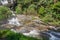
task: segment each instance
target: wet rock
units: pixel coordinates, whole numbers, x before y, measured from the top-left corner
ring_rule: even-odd
[[[32,16],[26,15],[28,16],[24,15],[16,15],[16,16],[18,20],[15,21],[15,18],[13,21],[14,24],[16,23],[17,25],[17,22],[21,24],[22,24],[23,28],[24,27],[27,26],[25,27],[30,27],[41,30],[47,30],[49,27],[43,24],[43,23],[38,17]],[[11,28],[12,27],[18,27],[18,25],[16,26],[16,25],[6,23],[8,24],[4,25],[9,28],[10,27]],[[11,20],[10,19],[10,21],[11,21]]]
[[[38,24],[44,24],[44,22],[43,22],[38,18],[31,21],[34,22]]]
[[[35,28],[27,27],[16,27],[14,30],[14,28],[12,29],[19,33],[27,33],[34,29]]]
[[[57,27],[56,30],[58,32],[60,32],[60,27]]]
[[[49,27],[49,26],[42,24],[43,22],[39,20],[39,18],[34,16],[30,16],[22,15],[16,15],[17,19],[18,19],[18,23],[23,24],[19,26],[17,24],[17,26],[12,24],[8,24],[8,23],[4,25],[3,26],[7,28],[10,28],[17,29],[17,27],[23,27],[21,30],[24,28],[29,29],[33,28],[31,29],[37,29],[41,31],[47,31]],[[14,19],[13,22],[15,23]],[[18,31],[20,31],[19,29]],[[33,18],[32,19],[32,17],[33,17]],[[17,23],[17,20],[16,21]]]
[[[0,21],[0,25],[8,23],[9,22],[5,19],[1,20]]]
[[[37,37],[41,37],[39,36],[43,35],[43,32],[42,34],[39,32],[49,31],[47,30],[55,29],[55,27],[53,26],[49,26],[47,25],[38,18],[39,17],[32,16],[20,15],[16,15],[16,16],[18,20],[18,22],[22,24],[21,26],[17,26],[12,24],[8,24],[8,23],[4,25],[3,26],[3,27],[11,29],[11,31],[18,32],[16,33],[21,33],[27,36]],[[47,34],[44,34],[44,36],[45,37]],[[48,37],[50,35],[46,36]],[[32,17],[33,17],[33,18],[32,19]]]
[[[40,34],[38,30],[32,30],[28,33],[23,33],[23,35],[30,36],[31,37],[35,37],[39,38],[40,36]]]
[[[28,33],[34,28],[28,27],[23,27],[20,29],[20,33]]]
[[[5,28],[11,28],[16,26],[8,24],[2,24],[4,25],[0,25]]]

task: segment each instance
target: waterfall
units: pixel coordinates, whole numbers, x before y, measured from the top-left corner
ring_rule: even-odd
[[[13,4],[13,0],[11,0],[11,4]]]
[[[49,40],[60,40],[60,38],[57,37],[51,34],[49,35],[51,36]]]
[[[13,16],[14,17],[10,17],[12,18],[8,20],[10,22],[8,24],[19,26],[21,25],[19,22],[18,18],[16,16],[13,11],[11,11]]]
[[[9,24],[13,25],[20,26],[20,23],[19,23],[17,18],[11,18],[13,19],[9,20]]]
[[[6,0],[1,0],[2,5],[4,5],[8,4],[8,1]]]
[[[48,35],[49,39],[50,40],[60,40],[60,33],[52,31],[47,31],[49,32],[42,32],[45,34],[50,35],[50,38]],[[58,36],[58,37],[57,38],[57,36]]]

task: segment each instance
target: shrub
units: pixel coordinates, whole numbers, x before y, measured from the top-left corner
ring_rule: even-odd
[[[16,7],[16,13],[18,14],[22,14],[22,8],[20,4]]]
[[[31,3],[32,0],[17,0],[17,3],[21,4],[25,4],[23,5],[30,3]]]
[[[36,15],[37,13],[36,8],[35,10],[36,6],[37,5],[31,4],[27,9],[27,14],[32,15]]]
[[[45,7],[50,5],[54,3],[54,0],[39,0],[38,5],[43,6]]]
[[[0,20],[2,19],[9,18],[7,17],[11,16],[11,12],[8,7],[2,6],[0,6]]]
[[[56,3],[49,6],[51,7],[42,7],[44,6],[39,7],[38,12],[39,16],[40,14],[40,20],[41,18],[43,22],[44,21],[46,23],[48,23],[52,25],[58,26],[60,23],[59,19],[60,21],[60,4],[59,6],[60,2],[58,2]],[[59,21],[59,22],[58,23],[58,21]]]
[[[38,10],[38,12],[40,16],[40,17],[45,15],[46,10],[45,9],[42,5]]]
[[[52,10],[56,13],[52,14],[54,17],[54,18],[60,20],[60,2],[55,3],[52,7]]]

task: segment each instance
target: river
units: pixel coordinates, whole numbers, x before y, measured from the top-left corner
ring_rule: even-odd
[[[47,36],[49,39],[50,40],[60,40],[60,32],[50,31],[52,30],[46,32],[42,32],[42,34]]]
[[[43,34],[48,35],[49,39],[50,40],[60,40],[60,32],[51,31],[51,30],[47,32],[43,32]],[[8,19],[9,23],[9,24],[20,25],[17,18],[16,17],[12,17],[9,21]],[[7,0],[5,0],[5,2],[2,1],[0,2],[4,5],[8,3]],[[1,30],[2,28],[3,27],[0,28]],[[13,15],[15,15],[14,13]]]

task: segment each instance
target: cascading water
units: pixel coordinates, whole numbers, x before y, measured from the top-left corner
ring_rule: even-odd
[[[57,37],[51,34],[50,33],[51,38],[48,40],[60,40],[60,38]]]
[[[48,35],[49,39],[50,40],[60,40],[60,33],[52,31],[44,33],[51,36],[49,37]],[[12,19],[8,20],[10,22],[8,24],[19,26],[21,25],[18,20],[13,11],[12,10],[12,15],[15,16],[10,18]],[[1,4],[3,5],[7,5],[8,3],[8,1],[6,0],[0,0]],[[39,34],[34,31],[32,31],[28,34],[25,33],[25,35],[34,34],[34,33],[37,34]],[[11,0],[11,3],[13,3],[13,0]],[[55,27],[54,29],[56,30]],[[50,25],[50,27],[51,27],[51,26]]]
[[[7,20],[10,22],[8,24],[19,26],[20,26],[20,24],[16,16],[17,15],[15,15],[13,10],[11,10],[13,17],[10,18],[12,19]],[[14,1],[13,3],[14,0],[0,0],[0,1],[2,5],[6,5],[9,4],[10,1],[10,4],[14,4]]]
[[[2,5],[6,5],[9,4],[10,1],[10,5],[11,4],[15,3],[13,1],[15,0],[0,0],[0,2]]]
[[[8,4],[8,1],[6,0],[1,0],[2,5],[4,5]]]
[[[12,18],[11,21],[10,19],[8,24],[19,26],[21,24],[19,23],[17,18]]]
[[[49,37],[49,40],[60,40],[60,33],[59,32],[49,31],[48,32],[43,32],[44,34],[50,35],[48,36]],[[49,36],[50,36],[50,37]]]
[[[13,16],[9,21],[8,19],[9,23],[8,24],[19,26],[21,25],[18,20],[13,11],[11,11]]]

